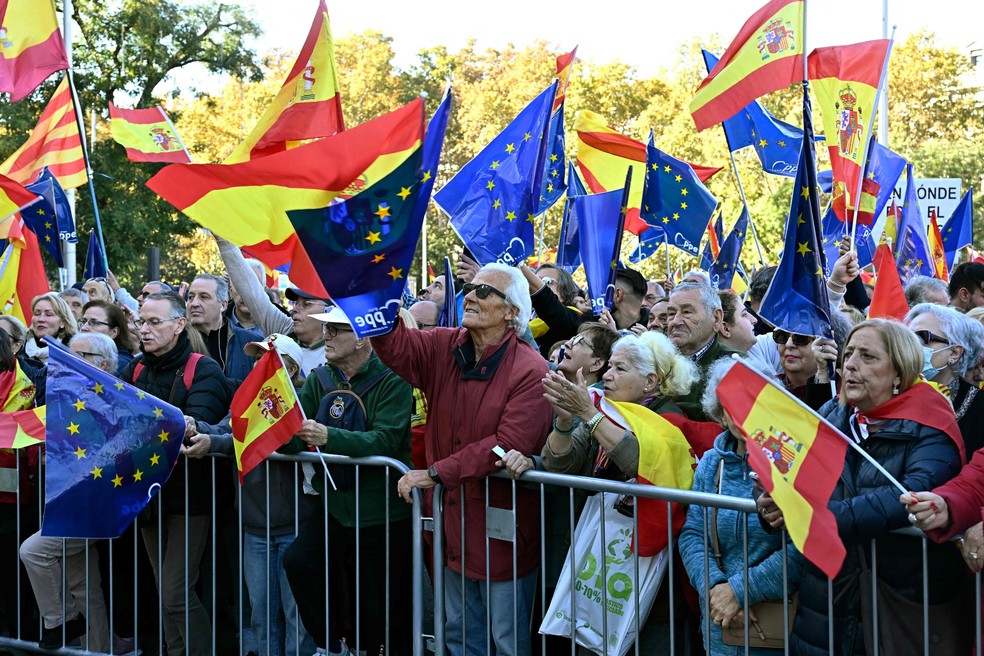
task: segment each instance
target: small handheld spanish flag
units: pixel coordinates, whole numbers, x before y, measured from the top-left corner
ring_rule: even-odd
[[[121,109],[110,103],[110,122],[113,139],[125,148],[130,161],[147,162],[192,163],[191,156],[178,135],[167,113],[159,106],[147,109]]]

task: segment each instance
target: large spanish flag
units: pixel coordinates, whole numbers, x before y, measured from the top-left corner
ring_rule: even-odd
[[[578,137],[577,148],[577,164],[586,185],[593,194],[624,188],[627,168],[632,167],[632,179],[624,228],[637,236],[650,227],[639,215],[644,185],[647,152],[644,144],[620,133],[608,125],[604,117],[592,111],[580,110],[575,116],[575,128]],[[701,181],[705,182],[722,168],[712,167],[690,164]]]
[[[172,164],[163,169],[147,182],[147,186],[199,224],[244,249],[271,268],[287,265],[295,258],[306,258],[287,213],[292,210],[324,208],[339,195],[352,193],[392,172],[422,140],[424,114],[422,100],[417,99],[405,107],[327,139],[320,140],[286,151],[236,164]]]
[[[56,90],[27,141],[0,165],[0,173],[23,185],[34,182],[44,167],[48,167],[64,189],[72,189],[88,182],[74,105],[66,76]]]
[[[147,109],[120,109],[110,102],[109,107],[111,132],[114,140],[125,148],[129,161],[146,162],[191,163],[192,159],[163,108],[159,106]]]
[[[237,390],[231,403],[231,424],[234,440],[234,449],[241,484],[246,474],[289,440],[301,427],[304,417],[297,395],[280,355],[275,348],[271,348],[263,355]]]
[[[0,91],[10,93],[10,100],[15,103],[26,97],[53,73],[69,67],[63,41],[59,29],[54,4],[51,0],[0,0],[0,81]]]
[[[732,117],[753,101],[766,94],[783,88],[802,80],[803,58],[804,0],[771,0],[748,19],[709,74],[700,84],[689,107],[698,131],[722,122]]]
[[[725,411],[746,439],[749,463],[782,511],[786,527],[793,542],[803,555],[832,579],[840,572],[846,552],[839,535],[835,516],[827,509],[830,498],[843,470],[848,438],[798,400],[738,360],[718,386],[718,396]]]
[[[0,412],[0,448],[11,449],[18,449],[40,443],[45,441],[45,421],[46,407],[42,406],[34,409],[12,412]]]
[[[849,221],[853,219],[858,184],[864,169],[864,150],[872,131],[877,91],[890,52],[891,40],[875,40],[851,45],[815,49],[808,57],[809,76],[820,107],[833,174],[832,206],[840,221]],[[872,179],[864,179],[858,211],[858,222],[870,226],[875,219],[874,213],[879,187]]]
[[[0,257],[0,314],[8,314],[16,317],[26,325],[30,325],[30,319],[32,315],[31,302],[35,297],[50,291],[48,284],[37,238],[30,230],[18,225],[19,236],[10,241]]]
[[[281,89],[249,135],[224,162],[228,164],[241,162],[279,152],[297,146],[300,141],[329,136],[341,132],[344,128],[333,41],[326,4],[320,0],[318,10],[303,46]]]

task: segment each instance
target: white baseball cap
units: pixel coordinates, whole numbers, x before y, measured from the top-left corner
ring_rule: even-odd
[[[313,319],[329,324],[336,324],[346,326],[351,328],[352,324],[342,310],[337,306],[332,306],[328,312],[324,313],[308,315]]]
[[[301,347],[293,340],[283,334],[273,333],[267,337],[264,341],[256,341],[247,343],[244,347],[244,353],[251,357],[257,357],[269,350],[271,342],[276,350],[283,356],[289,356],[299,367],[302,362],[302,356]]]

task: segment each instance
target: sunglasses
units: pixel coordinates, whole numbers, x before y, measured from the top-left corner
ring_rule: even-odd
[[[945,337],[936,334],[928,330],[918,330],[913,332],[924,345],[928,345],[933,342],[937,342],[950,345],[950,340]]]
[[[485,284],[478,284],[466,283],[462,288],[463,295],[466,296],[473,291],[478,299],[487,299],[492,293],[506,300],[506,294],[491,285]]]
[[[772,334],[774,341],[779,345],[786,344],[792,337],[793,346],[801,347],[812,343],[814,340],[814,336],[801,335],[781,330],[774,330]]]

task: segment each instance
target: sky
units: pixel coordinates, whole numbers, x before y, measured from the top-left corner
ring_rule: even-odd
[[[492,3],[456,0],[344,0],[326,0],[335,37],[371,29],[393,37],[397,67],[409,66],[420,49],[444,44],[453,52],[464,46],[469,38],[475,38],[479,49],[502,47],[510,43],[520,47],[541,39],[560,52],[578,46],[579,59],[602,64],[617,59],[634,66],[642,76],[653,76],[676,63],[675,48],[692,37],[720,33],[725,44],[735,36],[745,20],[763,4],[765,0],[607,0],[603,2],[527,0],[502,0]],[[979,0],[887,0],[889,29],[897,24],[899,40],[925,26],[937,33],[941,43],[967,51],[972,42],[984,48],[984,27],[979,20],[966,20],[977,13]],[[812,0],[808,2],[806,47],[839,45],[883,37],[882,0]],[[297,51],[306,35],[317,6],[317,0],[231,0],[235,4],[252,7],[265,33],[256,45],[261,53],[274,47]]]

